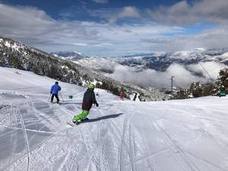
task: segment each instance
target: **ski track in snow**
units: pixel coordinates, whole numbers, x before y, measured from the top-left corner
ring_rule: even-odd
[[[0,78],[3,82],[0,87],[0,170],[22,170],[80,170],[93,171],[106,170],[135,171],[142,170],[165,171],[224,171],[228,170],[228,116],[227,112],[228,108],[228,98],[208,97],[186,100],[182,100],[155,102],[143,102],[145,103],[126,101],[121,101],[116,97],[100,89],[97,98],[100,108],[93,107],[88,118],[94,119],[106,116],[110,116],[110,118],[103,118],[91,122],[83,123],[75,127],[71,127],[66,124],[66,121],[70,121],[74,115],[80,112],[81,108],[81,101],[85,89],[70,84],[60,83],[63,89],[63,91],[60,97],[64,99],[60,105],[49,103],[49,87],[55,81],[48,78],[37,76],[31,73],[20,71],[19,81],[14,81],[17,76],[14,69],[0,68],[1,73]],[[74,99],[68,99],[68,95],[73,95]]]

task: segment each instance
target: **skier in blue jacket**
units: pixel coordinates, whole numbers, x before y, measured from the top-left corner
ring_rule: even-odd
[[[61,87],[59,86],[57,80],[54,85],[52,85],[50,92],[51,96],[52,94],[51,98],[51,102],[53,102],[54,97],[56,97],[57,101],[58,104],[59,102],[58,92],[61,91]]]

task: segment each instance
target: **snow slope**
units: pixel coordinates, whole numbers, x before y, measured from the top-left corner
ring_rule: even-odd
[[[0,67],[0,163],[0,170],[89,170],[93,171],[100,170],[125,170],[127,171],[132,170],[181,171],[195,170],[204,171],[223,171],[228,170],[228,98],[209,97],[187,100],[164,101],[158,102],[147,102],[143,103],[128,101],[121,101],[116,97],[102,90],[96,90],[99,95],[97,99],[100,105],[99,108],[92,108],[90,116],[91,121],[72,128],[65,122],[71,120],[72,116],[80,111],[82,96],[85,89],[70,84],[60,83],[63,89],[60,97],[64,99],[61,105],[49,103],[49,88],[54,81],[48,78],[35,75],[35,74],[19,70]],[[69,95],[74,95],[73,99],[68,98]]]

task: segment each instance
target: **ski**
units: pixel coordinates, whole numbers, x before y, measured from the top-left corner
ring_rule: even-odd
[[[71,122],[67,121],[66,123],[72,127],[77,126],[77,125],[70,121]]]

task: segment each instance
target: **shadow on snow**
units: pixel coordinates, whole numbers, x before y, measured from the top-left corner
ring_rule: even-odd
[[[111,119],[116,118],[123,114],[124,113],[117,113],[119,114],[115,114],[104,116],[103,116],[96,118],[90,119],[86,119],[81,123],[95,122],[102,120]]]

